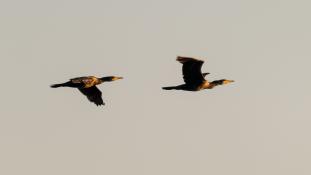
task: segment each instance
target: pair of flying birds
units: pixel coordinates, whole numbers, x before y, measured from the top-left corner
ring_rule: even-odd
[[[209,82],[204,77],[210,73],[202,73],[201,68],[204,62],[204,61],[193,58],[186,57],[182,57],[178,56],[176,60],[183,64],[182,69],[183,77],[185,84],[179,85],[177,86],[163,87],[164,90],[176,90],[195,91],[199,91],[205,89],[211,89],[218,85],[222,85],[234,82],[233,80],[222,79]],[[71,79],[67,82],[59,84],[55,84],[51,85],[52,88],[65,87],[78,88],[79,91],[87,97],[89,101],[95,103],[97,106],[105,104],[102,98],[102,92],[95,86],[104,82],[108,82],[117,80],[122,79],[122,77],[112,76],[98,78],[94,76],[87,76],[85,77],[80,77]]]

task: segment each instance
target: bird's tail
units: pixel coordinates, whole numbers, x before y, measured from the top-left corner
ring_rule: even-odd
[[[65,87],[78,88],[82,85],[80,84],[73,83],[70,81],[67,82],[58,84],[54,84],[50,86],[52,88]]]
[[[175,86],[171,86],[169,87],[162,87],[162,89],[167,90],[174,90],[175,89],[176,91],[177,87]]]
[[[65,85],[63,84],[54,84],[49,87],[54,88],[62,87]]]

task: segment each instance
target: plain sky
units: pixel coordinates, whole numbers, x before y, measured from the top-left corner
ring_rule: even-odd
[[[311,114],[310,110],[311,68],[311,33],[310,10],[311,2],[307,0],[191,0],[186,1],[178,0],[133,0],[129,1],[111,0],[26,0],[1,0],[0,5],[0,56],[1,90],[0,106],[0,174],[9,175],[194,175],[311,175]],[[177,55],[196,57],[205,60],[203,71],[210,72],[209,80],[225,78],[236,80],[233,84],[199,92],[163,91],[162,86],[182,84],[181,65],[175,61]],[[99,86],[107,106],[98,107],[90,103],[77,90],[68,88],[50,89],[49,84],[64,82],[71,78],[86,75],[104,76],[113,75],[122,76],[126,79]]]

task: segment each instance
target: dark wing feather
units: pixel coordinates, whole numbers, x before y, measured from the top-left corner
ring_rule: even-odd
[[[183,74],[183,78],[185,83],[190,85],[194,85],[203,83],[205,80],[203,75],[201,71],[201,68],[204,62],[204,61],[192,58],[186,57],[179,57],[181,56],[177,57],[177,61],[178,61],[183,64],[182,70]]]
[[[85,83],[83,82],[87,80],[91,78],[86,76],[85,76],[83,77],[78,77],[70,79],[71,82],[74,83]]]
[[[84,80],[88,78],[89,77],[79,77],[75,78],[70,79],[70,81],[68,81],[72,84],[72,88],[73,87],[83,88],[85,85],[86,84],[82,81]]]
[[[94,78],[96,78],[92,76],[89,76],[85,77],[79,77],[71,79],[70,78],[70,82],[71,82],[82,88],[83,87],[90,87],[95,85],[95,81]]]
[[[101,105],[105,105],[105,103],[103,101],[102,96],[102,92],[95,86],[93,86],[89,88],[79,88],[80,92],[86,96],[87,96],[87,97],[89,101],[94,103],[98,106]]]

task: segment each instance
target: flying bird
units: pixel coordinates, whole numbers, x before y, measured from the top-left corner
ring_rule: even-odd
[[[209,74],[210,73],[202,73],[201,70],[204,61],[197,59],[188,57],[184,57],[178,56],[176,60],[181,63],[183,64],[182,69],[184,84],[176,86],[164,87],[161,89],[168,90],[177,90],[194,91],[198,91],[206,89],[211,89],[219,85],[223,85],[234,82],[233,80],[221,79],[210,82],[205,79],[205,76]]]
[[[81,93],[87,97],[89,101],[94,103],[98,106],[103,105],[105,105],[102,98],[102,92],[95,86],[105,82],[109,82],[121,79],[123,79],[122,77],[110,76],[99,78],[98,78],[94,76],[86,76],[84,77],[79,77],[71,79],[67,82],[59,84],[55,84],[51,85],[51,88],[66,87],[77,88]]]

